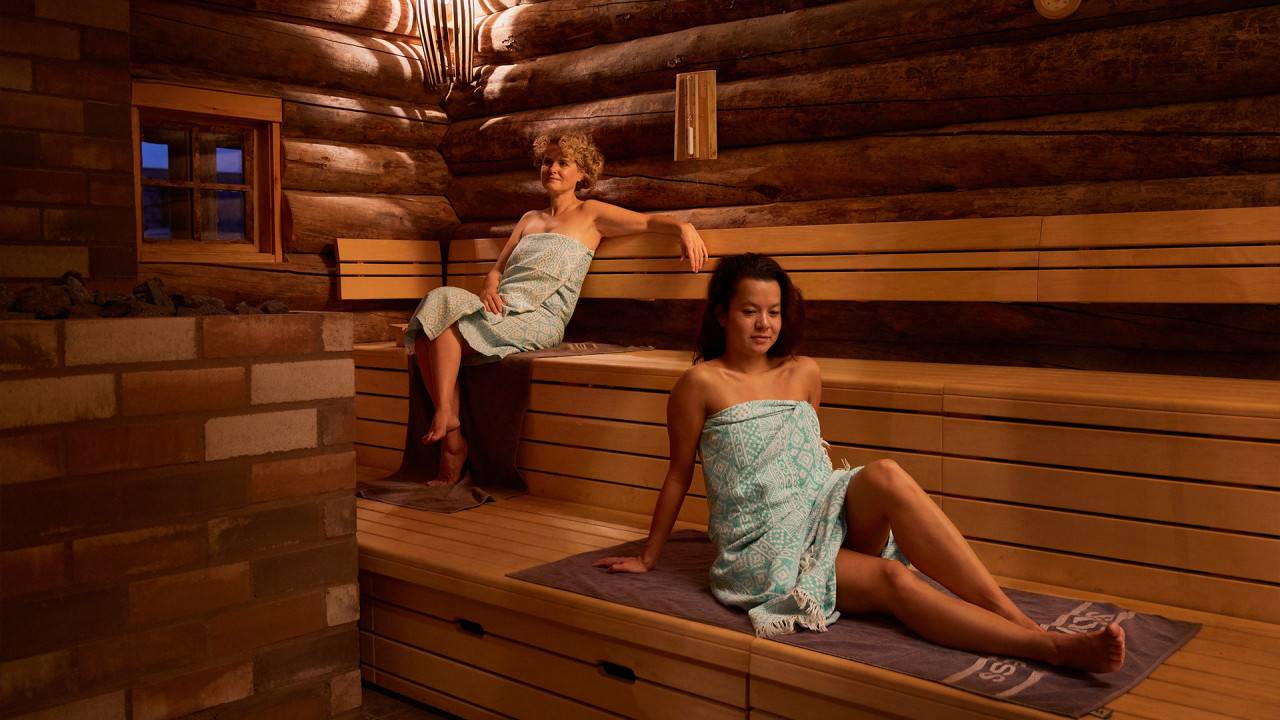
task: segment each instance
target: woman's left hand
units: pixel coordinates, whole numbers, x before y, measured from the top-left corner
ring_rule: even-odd
[[[695,228],[690,225],[682,230],[680,238],[682,249],[681,260],[688,259],[692,271],[696,273],[700,271],[709,255],[704,242]]]
[[[594,562],[593,567],[603,568],[612,573],[618,572],[641,573],[648,572],[651,568],[645,564],[641,557],[607,557]]]

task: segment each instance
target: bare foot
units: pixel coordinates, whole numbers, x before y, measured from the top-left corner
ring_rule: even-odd
[[[447,486],[456,484],[460,478],[466,463],[468,455],[468,446],[464,439],[459,438],[460,450],[448,450],[442,443],[437,478],[428,482],[429,486]]]
[[[1125,633],[1118,623],[1113,622],[1101,631],[1083,634],[1054,635],[1058,656],[1055,664],[1096,673],[1115,672],[1121,668],[1125,660]]]
[[[447,413],[438,410],[433,417],[428,433],[422,437],[422,443],[428,445],[439,441],[444,438],[447,433],[460,428],[460,422],[456,415],[451,416]]]

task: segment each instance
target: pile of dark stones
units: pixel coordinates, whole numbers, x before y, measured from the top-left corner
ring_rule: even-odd
[[[25,288],[15,293],[0,285],[0,320],[34,319],[190,316],[267,314],[289,313],[289,309],[280,301],[272,300],[256,305],[241,302],[229,309],[222,299],[205,295],[168,294],[160,278],[153,277],[136,286],[131,293],[95,291],[87,287],[82,276],[77,271],[69,271],[52,284]]]

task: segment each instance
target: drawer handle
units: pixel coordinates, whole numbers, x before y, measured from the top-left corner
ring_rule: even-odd
[[[598,665],[605,674],[627,682],[635,682],[637,677],[634,671],[626,666],[606,661],[601,661]]]
[[[481,637],[486,633],[481,623],[476,622],[461,618],[455,619],[455,621],[461,630]]]

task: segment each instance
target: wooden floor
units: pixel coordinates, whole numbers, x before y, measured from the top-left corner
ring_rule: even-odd
[[[508,572],[646,536],[648,516],[527,496],[452,514],[434,514],[360,499],[357,507],[362,570],[393,574],[417,567],[437,577],[456,577],[458,583],[473,587],[488,587],[502,595],[527,595],[532,600],[565,604],[607,614],[611,604],[506,578]],[[999,578],[1006,587],[1112,602],[1127,608],[1204,624],[1201,633],[1130,693],[1110,703],[1113,718],[1163,720],[1169,718],[1275,720],[1280,717],[1280,626],[1180,609],[1023,581]],[[872,680],[886,672],[772,642],[749,639],[755,663],[771,665],[774,680],[795,672],[797,687],[805,687],[815,674],[831,679],[832,689],[818,689],[787,714],[806,718],[838,713],[847,717],[873,716],[864,705],[862,713],[839,697],[851,676]],[[883,699],[902,693],[955,704],[956,716],[1038,718],[1059,717],[945,688],[937,684],[894,674],[894,691]],[[386,685],[392,690],[464,717],[522,717],[520,711],[495,713],[472,706],[468,701],[400,678]],[[682,634],[706,632],[724,638],[719,630],[656,614],[613,606],[621,613]],[[856,701],[875,707],[875,689],[859,688]],[[777,708],[762,709],[754,702],[749,717],[779,717]],[[750,698],[767,697],[764,686],[752,688]],[[379,684],[378,673],[367,670],[366,677]],[[366,630],[366,641],[377,635]]]

